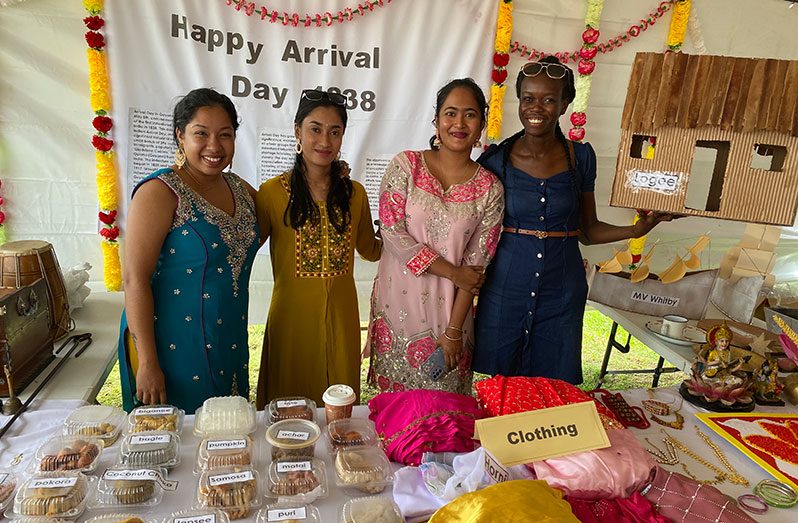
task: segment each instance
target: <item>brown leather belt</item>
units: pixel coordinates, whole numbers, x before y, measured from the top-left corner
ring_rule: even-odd
[[[527,235],[534,236],[540,239],[544,239],[548,237],[560,238],[567,237],[575,237],[580,235],[580,230],[570,231],[548,231],[532,230],[508,227],[503,227],[501,231],[508,233]]]

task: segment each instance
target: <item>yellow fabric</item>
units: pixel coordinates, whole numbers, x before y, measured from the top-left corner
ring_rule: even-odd
[[[573,514],[569,505],[563,498],[562,492],[549,486],[544,480],[516,480],[500,483],[459,497],[434,513],[428,523],[492,523],[496,522],[509,523],[535,522],[542,523],[578,523],[579,521]]]
[[[288,175],[284,174],[262,184],[255,199],[262,239],[268,237],[274,282],[263,345],[257,395],[257,405],[260,410],[272,399],[285,396],[301,395],[321,403],[321,396],[329,385],[340,383],[350,385],[359,395],[360,373],[360,329],[357,295],[353,276],[354,250],[367,260],[376,261],[380,255],[382,242],[375,238],[367,196],[362,185],[353,181],[353,193],[350,203],[351,222],[349,231],[341,238],[327,222],[325,206],[321,203],[322,225],[311,229],[307,223],[299,233],[286,224],[284,214],[288,204]],[[298,264],[297,257],[300,252],[304,255]]]
[[[129,330],[125,330],[125,347],[128,360],[128,364],[129,368],[134,376],[136,376],[138,368],[137,351],[134,341],[131,334]]]

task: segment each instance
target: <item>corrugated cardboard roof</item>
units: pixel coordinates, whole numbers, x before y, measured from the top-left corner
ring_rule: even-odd
[[[622,129],[642,132],[665,126],[684,128],[715,126],[736,132],[771,131],[798,136],[798,61],[683,54],[670,52],[664,53],[637,53],[633,66],[622,118]]]

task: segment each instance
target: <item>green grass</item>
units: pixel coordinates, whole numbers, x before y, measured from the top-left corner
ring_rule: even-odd
[[[594,310],[588,310],[584,316],[583,339],[583,366],[584,382],[581,388],[588,390],[595,387],[612,322],[609,318]],[[643,369],[654,368],[659,356],[633,337],[630,352],[626,355],[614,350],[610,360],[609,369]],[[264,325],[251,325],[249,329],[250,371],[250,387],[252,398],[254,399],[260,362],[260,353],[264,330]],[[650,387],[652,378],[651,374],[607,375],[602,388],[615,390]],[[122,407],[119,377],[119,368],[116,364],[97,397],[98,403]],[[365,361],[361,367],[361,391],[362,401],[366,402],[376,394],[377,390],[366,383],[366,375],[369,363]],[[659,385],[665,387],[677,384],[685,377],[682,373],[662,374]],[[625,341],[627,332],[619,327],[616,337],[620,342]],[[475,375],[475,379],[481,379],[484,375]],[[361,339],[365,341],[365,331]]]

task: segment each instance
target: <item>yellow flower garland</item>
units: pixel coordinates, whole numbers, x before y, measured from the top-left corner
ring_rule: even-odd
[[[111,110],[111,102],[109,92],[109,82],[105,55],[102,49],[88,48],[87,54],[91,109],[96,115],[105,115]],[[95,154],[98,203],[101,210],[107,213],[115,212],[118,204],[117,172],[114,161],[114,155],[112,150],[105,151],[97,150]],[[103,257],[104,281],[106,288],[110,291],[121,291],[122,276],[118,242],[114,239],[103,238],[101,245]],[[103,0],[84,0],[83,5],[91,16],[99,16],[104,6]],[[103,224],[104,228],[119,230],[114,222]],[[100,136],[105,137],[103,132]]]
[[[513,19],[512,14],[513,7],[512,0],[500,0],[499,4],[497,21],[496,34],[494,42],[494,49],[496,53],[508,54],[512,32]],[[506,85],[501,85],[494,82],[491,88],[491,95],[489,105],[489,114],[487,126],[487,139],[494,141],[499,140],[501,133],[503,98],[506,91]]]
[[[673,8],[667,41],[668,48],[673,51],[679,51],[683,45],[688,23],[691,7],[691,0],[680,0],[675,3]]]

